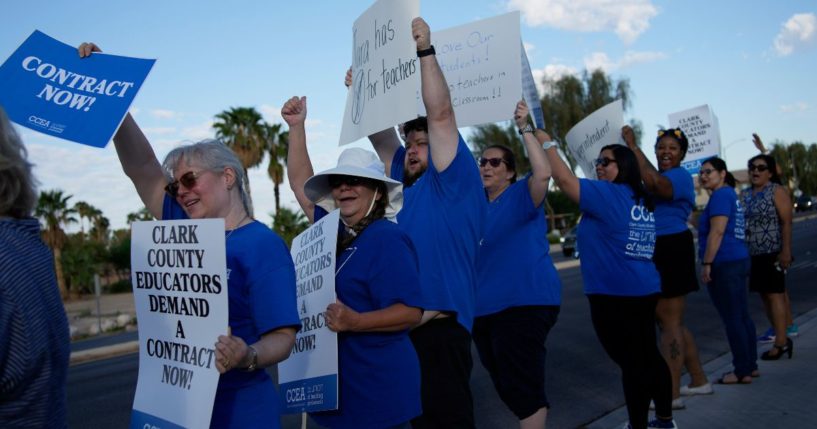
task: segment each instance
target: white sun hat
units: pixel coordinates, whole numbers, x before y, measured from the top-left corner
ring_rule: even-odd
[[[309,178],[304,185],[304,194],[315,204],[330,212],[337,208],[331,194],[332,189],[328,180],[329,175],[340,175],[360,177],[385,182],[388,192],[388,200],[385,212],[385,218],[394,221],[403,204],[403,186],[401,182],[386,177],[384,165],[374,153],[360,148],[351,148],[343,151],[339,156],[337,166],[331,169],[320,172]]]

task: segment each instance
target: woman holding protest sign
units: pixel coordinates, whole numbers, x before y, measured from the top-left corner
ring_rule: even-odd
[[[578,236],[582,257],[581,269],[584,280],[584,288],[590,304],[591,316],[596,333],[604,349],[621,369],[623,387],[629,418],[629,426],[633,428],[675,428],[671,406],[671,378],[667,365],[656,346],[655,325],[655,311],[660,285],[659,276],[651,260],[655,242],[655,226],[652,201],[643,186],[637,160],[632,151],[625,146],[616,144],[603,147],[594,163],[598,180],[577,178],[558,153],[555,147],[545,149],[554,180],[563,192],[572,200],[578,203],[582,214]],[[656,403],[656,419],[648,422],[650,399]]]
[[[312,418],[322,425],[332,428],[380,428],[409,427],[409,421],[421,413],[419,361],[407,331],[420,322],[422,312],[420,298],[418,258],[411,240],[393,221],[402,204],[402,183],[385,177],[383,164],[374,153],[357,148],[344,150],[339,157],[337,167],[314,175],[307,149],[304,125],[307,109],[305,97],[293,97],[284,104],[281,115],[290,127],[287,169],[289,181],[299,203],[310,220],[317,220],[336,209],[340,210],[335,283],[337,302],[329,305],[325,313],[328,328],[338,333],[339,407],[336,411],[311,413]]]
[[[205,141],[176,148],[166,156],[164,163],[160,164],[148,141],[132,117],[128,114],[114,137],[114,144],[124,171],[133,182],[140,197],[148,210],[157,219],[185,219],[224,218],[228,282],[230,333],[218,337],[214,355],[216,368],[221,373],[212,412],[211,427],[261,428],[280,427],[279,397],[265,369],[289,357],[300,322],[296,308],[294,267],[286,244],[265,225],[253,219],[252,202],[247,190],[248,182],[241,163],[232,151],[219,141]],[[79,56],[86,57],[101,50],[93,43],[83,43],[79,48]]]
[[[550,167],[541,145],[553,145],[546,133],[541,131],[541,143],[528,123],[528,106],[521,100],[515,110],[514,119],[523,137],[533,172],[516,181],[516,164],[512,150],[504,145],[488,146],[479,159],[480,172],[489,203],[487,227],[481,243],[477,272],[476,315],[473,331],[473,339],[484,367],[488,370],[496,389],[503,401],[519,419],[521,428],[544,428],[549,405],[545,391],[545,343],[550,330],[556,322],[561,302],[561,284],[549,252],[546,221],[543,206],[550,178]]]
[[[695,205],[694,184],[691,174],[681,167],[681,162],[686,155],[689,143],[685,133],[679,128],[659,130],[654,146],[658,170],[648,160],[635,141],[635,135],[631,127],[625,125],[622,129],[622,137],[638,160],[642,179],[648,192],[655,197],[656,244],[653,260],[660,275],[662,291],[657,304],[656,315],[661,332],[661,350],[672,375],[673,409],[681,409],[685,407],[680,395],[712,394],[713,390],[702,368],[693,336],[683,323],[686,295],[699,289],[696,272],[694,237],[687,225],[687,221]],[[685,364],[691,376],[691,385],[680,387],[681,370]]]

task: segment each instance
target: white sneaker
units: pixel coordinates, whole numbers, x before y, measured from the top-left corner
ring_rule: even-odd
[[[678,410],[685,409],[685,405],[682,399],[681,398],[677,398],[672,400],[672,405],[671,409],[674,410]],[[649,409],[651,410],[655,410],[655,406],[654,401],[651,401],[650,404]]]
[[[702,386],[691,387],[687,385],[680,386],[680,395],[684,396],[705,395],[714,394],[713,386],[708,382]]]
[[[649,422],[647,428],[650,429],[678,429],[678,427],[674,420],[664,421],[657,418]]]

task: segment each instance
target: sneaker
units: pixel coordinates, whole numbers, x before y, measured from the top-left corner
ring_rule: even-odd
[[[632,429],[632,427],[629,422],[628,422],[624,424],[621,429]]]
[[[762,343],[760,344],[773,343],[775,340],[774,329],[771,326],[765,333],[757,338],[757,342]]]
[[[682,399],[681,398],[677,398],[672,400],[671,410],[678,410],[685,409],[685,405]],[[651,401],[650,404],[649,409],[651,410],[655,410],[655,405],[654,401]]]
[[[799,329],[797,324],[793,324],[787,327],[787,336],[790,337],[795,337],[799,336]]]
[[[650,429],[678,429],[678,427],[673,419],[668,420],[664,420],[656,418],[656,419],[649,421],[647,428]]]
[[[706,395],[715,393],[711,384],[712,383],[707,382],[706,384],[698,386],[692,387],[686,385],[680,386],[680,394],[683,396]]]

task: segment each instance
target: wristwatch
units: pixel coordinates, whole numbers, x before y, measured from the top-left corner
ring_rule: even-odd
[[[257,367],[257,363],[258,358],[257,356],[257,352],[255,348],[251,346],[248,346],[249,350],[249,353],[251,353],[251,361],[248,367],[247,366],[244,370],[248,372],[254,371]]]
[[[552,141],[547,141],[543,142],[542,147],[545,151],[546,150],[552,147],[556,147],[558,144],[558,142],[554,140],[550,140]]]
[[[520,135],[524,135],[526,133],[532,133],[534,132],[534,128],[530,125],[532,124],[526,124],[525,127],[519,129],[519,133]]]

